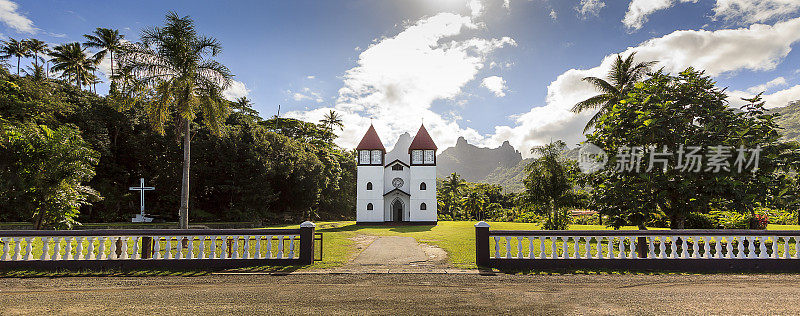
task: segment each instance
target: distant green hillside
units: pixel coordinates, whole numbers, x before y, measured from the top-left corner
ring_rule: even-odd
[[[784,107],[776,108],[772,110],[781,115],[776,120],[779,125],[783,128],[782,133],[787,140],[800,141],[800,100],[797,100]]]

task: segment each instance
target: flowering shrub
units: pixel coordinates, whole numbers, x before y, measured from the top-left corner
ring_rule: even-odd
[[[769,220],[769,216],[765,214],[755,214],[753,218],[751,220],[751,227],[754,229],[766,229],[768,224],[770,223]]]

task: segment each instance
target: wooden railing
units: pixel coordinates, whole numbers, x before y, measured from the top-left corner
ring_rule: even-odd
[[[147,268],[225,268],[246,266],[312,264],[314,259],[315,224],[305,221],[298,229],[234,229],[142,230],[83,230],[61,231],[0,231],[0,269],[17,269],[32,268],[36,269]]]
[[[658,230],[572,231],[532,231],[490,230],[489,224],[480,221],[476,226],[476,262],[479,266],[488,267],[526,269],[565,269],[598,268],[641,270],[725,271],[730,270],[755,271],[800,271],[800,231],[734,230]]]

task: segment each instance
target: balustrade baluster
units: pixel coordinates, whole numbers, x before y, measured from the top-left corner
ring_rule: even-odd
[[[243,245],[242,258],[245,259],[250,259],[250,253],[249,248],[250,242],[249,244],[250,236],[246,236],[244,237],[243,238]]]
[[[704,236],[703,238],[704,246],[703,248],[704,254],[703,254],[705,258],[712,258],[711,251],[710,240],[710,236]]]
[[[153,250],[151,258],[154,259],[160,259],[164,257],[161,254],[160,237],[158,236],[154,236],[152,237],[153,243]]]
[[[608,243],[607,248],[607,256],[606,258],[610,259],[614,259],[616,256],[614,250],[614,237],[607,237],[606,239]],[[620,245],[622,245],[624,240],[623,238],[619,238]],[[625,251],[621,251],[622,254]]]
[[[42,253],[39,260],[43,261],[46,260],[47,260],[48,249],[49,245],[49,237],[45,236],[41,238],[42,246]],[[0,238],[0,241],[2,241],[2,238]]]
[[[758,249],[759,251],[758,258],[768,258],[767,248],[766,245],[767,237],[765,236],[762,236],[758,237],[759,242],[759,246]]]
[[[529,253],[528,258],[531,259],[532,259],[539,257],[534,255],[534,241],[533,243],[534,238],[533,236],[529,236],[527,237],[529,244]]]
[[[784,236],[784,258],[787,259],[791,258],[790,249],[790,237],[788,236]]]
[[[283,237],[282,235],[278,237],[278,245],[277,254],[277,259],[282,259],[283,257],[283,247],[284,235]]]
[[[290,236],[290,247],[289,258],[292,259],[294,258],[294,249],[295,245],[294,240],[295,242],[295,236]]]
[[[62,260],[69,260],[71,253],[72,241],[72,237],[66,237],[65,239],[65,243],[64,252],[62,256]]]
[[[7,261],[9,256],[9,238],[4,237],[0,237],[0,242],[2,242],[3,243],[2,254],[0,257],[0,260],[3,261]]]
[[[722,236],[716,236],[714,237],[715,243],[715,258],[723,258],[722,251]]]
[[[545,259],[546,257],[545,236],[539,236],[540,246],[540,259]]]
[[[122,236],[120,237],[121,243],[121,248],[122,246],[121,253],[121,259],[127,259],[129,258],[128,253],[128,244],[130,237],[128,236]]]
[[[164,249],[165,255],[164,259],[172,259],[172,254],[171,250],[172,246],[171,244],[172,236],[165,236],[165,245]]]
[[[133,250],[130,257],[132,259],[141,259],[139,246],[140,236],[134,236],[133,239]]]
[[[518,252],[517,257],[518,259],[522,259],[523,257],[523,245],[522,241],[523,237],[517,237],[517,247]]]
[[[267,238],[265,258],[267,259],[271,259],[273,258],[272,253],[272,242],[273,236],[266,236]]]
[[[629,244],[628,254],[628,258],[633,259],[637,258],[638,256],[636,252],[637,244],[636,246],[637,238],[634,236],[629,236],[625,237],[620,237],[620,241],[622,244],[627,237]]]
[[[666,236],[659,236],[659,254],[658,258],[664,259],[667,258],[666,251],[666,244],[665,246],[666,240]]]
[[[261,244],[262,236],[260,235],[256,236],[255,237],[254,254],[254,258],[256,259],[260,259],[261,257],[261,253],[260,248],[261,250]]]
[[[737,240],[736,241],[736,250],[737,250],[736,254],[736,258],[745,258],[744,249],[744,236],[739,236]]]
[[[669,237],[670,245],[670,249],[672,249],[670,256],[673,259],[678,259],[678,240],[674,235]]]
[[[511,237],[507,236],[505,238],[506,257],[507,259],[510,258],[511,258]]]
[[[557,239],[560,237],[552,236],[550,238],[552,243],[551,254],[551,258],[553,259],[560,258],[560,256],[557,251]]]
[[[570,250],[569,241],[571,237],[564,237],[562,239],[563,255],[564,259],[568,259],[570,258],[570,254],[569,252]]]
[[[80,260],[81,255],[83,250],[83,244],[82,246],[83,237],[79,236],[76,238],[75,252],[72,257],[73,260]]]
[[[772,248],[771,246],[772,253],[768,256],[771,258],[779,258],[778,255],[778,241],[777,236],[772,236],[771,238],[772,242]]]
[[[184,259],[185,257],[183,252],[186,247],[185,246],[184,241],[186,241],[186,237],[176,236],[175,235],[176,244],[175,248],[176,252],[175,257],[177,259]]]
[[[495,254],[494,258],[501,258],[500,255],[499,241],[500,237],[499,236],[495,236],[493,237],[495,244]]]
[[[650,236],[646,238],[648,250],[648,258],[655,258],[655,251],[654,253],[655,245],[655,237]]]
[[[18,238],[13,238],[14,246],[14,254],[12,258],[13,261],[19,261],[21,258],[21,237],[16,237]]]
[[[198,249],[197,256],[195,256],[199,259],[206,259],[205,250],[205,243],[206,237],[207,236],[203,235],[201,236],[197,236],[193,237],[198,241]]]
[[[24,239],[26,243],[25,249],[25,253],[23,257],[23,260],[27,261],[30,260],[30,256],[32,251],[32,247],[31,238],[29,237],[25,238]]]
[[[57,260],[60,253],[60,247],[61,237],[54,237],[55,241],[54,242],[53,251],[51,255],[51,259],[49,260]]]
[[[726,257],[731,259],[735,258],[734,253],[733,243],[734,239],[732,236],[725,236],[726,246]]]
[[[575,248],[573,258],[578,259],[580,259],[580,241],[581,237],[579,236],[575,236],[573,242]]]

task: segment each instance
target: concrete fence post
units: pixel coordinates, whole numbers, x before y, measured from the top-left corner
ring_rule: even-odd
[[[314,244],[315,224],[309,221],[304,221],[300,226],[301,231],[300,234],[300,253],[299,258],[301,263],[304,264],[309,265],[313,264],[314,256]]]
[[[476,265],[480,267],[488,267],[489,263],[490,246],[489,245],[489,231],[490,225],[484,221],[481,221],[475,224],[476,260]]]

